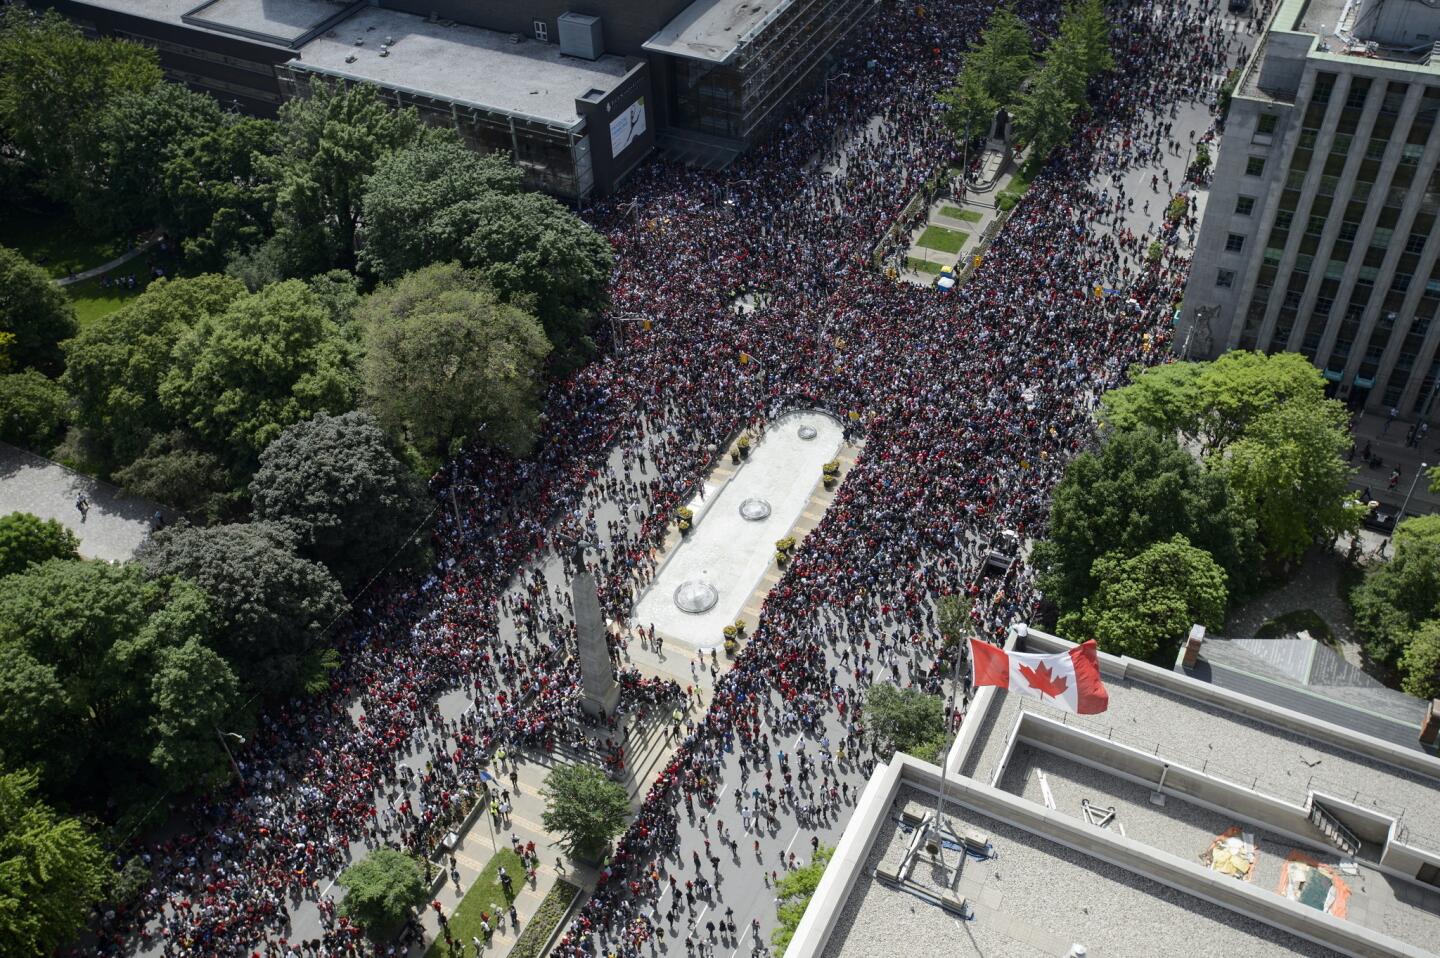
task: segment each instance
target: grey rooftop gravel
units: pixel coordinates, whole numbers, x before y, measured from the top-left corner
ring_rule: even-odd
[[[1151,958],[1178,953],[1191,958],[1268,958],[1288,955],[1331,956],[1337,953],[974,812],[950,804],[950,813],[958,829],[975,828],[987,833],[999,857],[985,862],[966,859],[958,889],[978,907],[974,921],[963,921],[900,890],[887,887],[871,876],[879,863],[898,864],[912,836],[901,831],[892,818],[885,819],[862,874],[848,898],[824,953],[827,958],[914,958],[921,955],[1034,958],[1064,955],[1072,942],[1086,944],[1090,958]],[[894,808],[923,814],[935,804],[930,795],[908,787],[901,790]],[[929,862],[916,866],[912,877],[934,889]]]

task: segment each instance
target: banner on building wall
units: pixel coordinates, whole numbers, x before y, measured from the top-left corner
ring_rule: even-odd
[[[611,156],[617,158],[636,140],[646,131],[645,98],[641,96],[625,110],[610,122]]]

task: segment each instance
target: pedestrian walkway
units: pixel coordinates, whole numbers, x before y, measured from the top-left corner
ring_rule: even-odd
[[[83,557],[116,561],[127,561],[151,533],[153,518],[158,511],[168,524],[176,515],[157,504],[128,494],[118,487],[78,473],[52,461],[7,444],[0,443],[0,516],[16,512],[28,512],[42,519],[55,519],[72,531],[80,540],[79,552]],[[76,504],[82,494],[89,505],[83,515]]]
[[[164,233],[157,227],[144,241],[117,257],[95,267],[57,279],[55,283],[62,287],[82,282],[105,274],[127,263],[145,253],[158,243]]]
[[[512,847],[512,839],[522,844],[534,841],[540,860],[533,882],[516,875],[519,891],[513,903],[521,921],[518,928],[507,922],[504,931],[496,930],[482,953],[499,957],[508,953],[558,879],[563,878],[581,889],[581,900],[593,888],[597,877],[595,869],[572,859],[559,848],[540,823],[545,801],[538,793],[546,769],[521,760],[515,767],[519,775],[519,786],[511,789],[512,810],[497,829],[489,813],[478,814],[469,829],[459,834],[454,854],[461,881],[459,889],[449,878],[434,896],[447,916],[453,915],[460,902],[498,849]],[[432,942],[442,935],[435,909],[426,907],[421,920],[426,939],[408,950],[408,958],[422,958]],[[474,955],[469,941],[463,942],[466,955]]]

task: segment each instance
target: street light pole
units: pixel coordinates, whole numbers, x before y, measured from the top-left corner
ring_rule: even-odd
[[[243,774],[226,740],[227,735],[243,745],[246,739],[237,733],[232,732],[224,733],[216,726],[214,730],[236,774],[242,793],[248,795],[245,786]]]
[[[1422,462],[1414,477],[1407,493],[1404,499],[1400,510],[1396,517],[1395,523],[1391,530],[1390,536],[1393,538],[1395,528],[1398,526],[1403,519],[1407,508],[1416,486],[1419,480],[1429,467],[1427,463]]]

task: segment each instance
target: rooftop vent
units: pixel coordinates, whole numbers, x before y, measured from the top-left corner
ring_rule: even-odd
[[[566,11],[557,18],[560,50],[561,54],[594,61],[604,54],[601,20],[597,17]]]

